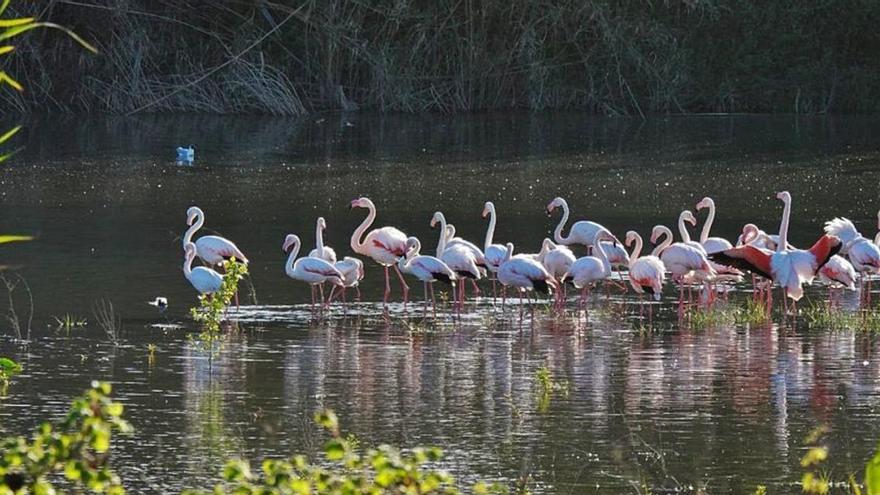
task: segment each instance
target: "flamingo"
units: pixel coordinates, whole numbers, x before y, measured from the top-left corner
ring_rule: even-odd
[[[466,278],[475,281],[481,278],[480,269],[477,264],[477,259],[473,251],[463,243],[448,244],[449,237],[444,217],[441,212],[436,212],[431,221],[432,228],[439,222],[441,227],[441,231],[439,237],[436,251],[437,257],[441,260],[455,272],[458,278]],[[458,302],[459,310],[463,307],[464,295],[464,282],[457,286],[458,292]]]
[[[692,240],[684,222],[690,223],[692,226],[696,226],[697,222],[696,218],[690,210],[685,210],[681,212],[678,221],[678,226],[680,234],[684,243],[693,247],[698,250],[705,256],[709,254],[701,242],[697,242]],[[714,278],[714,282],[738,282],[742,280],[743,273],[738,269],[714,263],[710,259],[709,264],[716,273],[716,277]],[[714,291],[711,293],[714,298]]]
[[[700,243],[705,249],[707,253],[712,253],[722,251],[734,247],[728,240],[720,237],[708,237],[715,218],[716,210],[714,200],[709,197],[704,197],[701,201],[697,203],[696,208],[698,211],[705,208],[709,208],[709,213],[701,231],[700,238]]]
[[[666,268],[672,275],[673,280],[679,284],[679,312],[683,311],[684,291],[684,286],[687,281],[695,279],[705,281],[710,281],[715,278],[716,272],[709,263],[704,251],[691,244],[680,242],[672,243],[673,235],[669,228],[658,224],[652,230],[651,242],[657,244],[651,256],[659,257]],[[665,236],[664,240],[658,244],[657,242],[661,236]]]
[[[318,217],[316,224],[316,247],[310,252],[308,256],[314,258],[321,258],[331,264],[335,264],[337,261],[337,256],[334,250],[330,247],[323,244],[323,232],[326,228],[326,222],[324,217]]]
[[[514,245],[508,241],[505,259],[497,271],[498,281],[505,287],[510,286],[514,287],[521,293],[532,291],[541,292],[549,294],[551,290],[558,287],[557,283],[540,262],[525,256],[513,256]],[[520,305],[520,324],[522,321],[522,305]]]
[[[484,206],[481,216],[484,218],[489,217],[489,222],[483,247],[487,270],[492,274],[491,277],[493,288],[493,305],[497,294],[496,284],[497,278],[497,272],[506,255],[506,246],[499,244],[493,244],[493,241],[497,218],[496,210],[493,202],[487,201]]]
[[[424,283],[425,299],[425,314],[427,315],[429,288],[432,304],[433,314],[436,319],[436,300],[434,296],[433,283],[438,280],[452,285],[453,290],[455,286],[456,274],[446,263],[435,257],[420,254],[421,242],[415,237],[409,237],[407,241],[407,254],[399,259],[398,266],[403,273],[409,273]]]
[[[391,292],[390,283],[389,268],[393,266],[400,282],[403,293],[405,308],[408,298],[409,288],[406,283],[396,264],[399,257],[405,255],[406,247],[406,235],[398,229],[391,227],[385,227],[374,229],[364,236],[365,231],[371,226],[376,217],[376,207],[370,199],[363,197],[352,201],[350,207],[368,208],[368,215],[358,228],[354,232],[350,241],[350,246],[355,253],[370,257],[385,269],[385,289],[383,302],[387,305],[388,299]]]
[[[183,266],[184,275],[191,284],[201,295],[205,295],[209,297],[221,289],[223,281],[223,277],[217,272],[211,268],[205,267],[200,267],[192,268],[192,264],[197,254],[197,245],[191,242],[184,244],[185,260]]]
[[[247,265],[248,260],[238,247],[231,241],[223,237],[214,235],[208,235],[201,237],[195,241],[196,250],[196,254],[210,266],[221,265],[223,261],[233,258]],[[187,223],[189,227],[185,233],[183,239],[184,249],[188,243],[192,242],[193,235],[204,225],[205,219],[205,214],[198,206],[192,206],[187,211]]]
[[[640,256],[643,245],[643,241],[640,235],[634,231],[629,231],[626,235],[625,242],[627,246],[634,245],[628,264],[629,270],[629,281],[635,292],[643,296],[644,292],[650,293],[656,302],[661,300],[662,288],[665,281],[665,266],[661,259],[652,255]],[[653,306],[649,306],[649,319],[652,320]]]
[[[285,238],[282,248],[284,252],[289,253],[285,268],[285,273],[295,280],[305,282],[311,286],[312,306],[315,306],[315,287],[328,281],[335,286],[343,287],[343,276],[341,272],[328,262],[318,257],[305,257],[296,259],[301,247],[301,242],[299,237],[293,234],[288,234]],[[325,304],[323,290],[321,296],[321,304]]]
[[[760,248],[775,251],[779,241],[779,235],[771,235],[760,229],[755,224],[749,223],[743,226],[741,235],[737,239],[736,247],[740,247],[747,244]],[[788,248],[794,248],[789,244]]]
[[[875,237],[874,241],[875,245],[876,245],[880,246],[880,231],[879,231],[878,232]],[[879,210],[877,215],[878,219],[878,231],[879,229],[880,230],[880,212]]]
[[[460,273],[460,275],[470,279],[473,289],[475,297],[479,296],[480,292],[479,288],[476,283],[485,271],[486,262],[484,253],[474,244],[460,237],[455,237],[455,227],[451,224],[447,224],[445,217],[442,212],[436,211],[433,216],[430,225],[433,229],[439,222],[441,230],[441,234],[445,233],[446,238],[444,246],[444,249],[454,248],[466,250],[473,259],[478,269],[478,276],[474,278]],[[463,297],[465,287],[464,282],[458,287]],[[445,260],[442,252],[438,250],[436,256]],[[438,242],[438,249],[440,247]]]
[[[341,260],[334,263],[334,267],[343,275],[343,285],[340,289],[341,296],[344,304],[345,302],[345,290],[348,288],[354,288],[356,291],[356,299],[359,303],[361,299],[359,284],[364,277],[364,266],[362,261],[357,258],[346,256]],[[337,286],[334,287],[330,295],[330,300],[332,301]]]
[[[565,301],[565,286],[566,276],[570,269],[576,258],[572,251],[566,246],[555,244],[552,240],[545,238],[542,245],[542,252],[538,254],[538,259],[543,265],[554,279],[559,283],[561,290],[556,292],[557,298],[557,305],[561,308]]]
[[[592,242],[599,230],[604,229],[603,225],[590,221],[578,221],[571,226],[568,237],[562,237],[562,231],[568,220],[570,212],[567,202],[562,197],[556,197],[547,206],[547,212],[549,217],[556,208],[562,208],[563,214],[561,219],[554,232],[554,239],[556,243],[564,245],[581,244],[587,247],[588,251],[592,249]]]
[[[779,238],[776,249],[772,254],[750,245],[734,248],[710,255],[714,262],[747,270],[772,280],[781,286],[786,297],[792,299],[795,303],[803,297],[803,283],[811,283],[820,268],[841,249],[841,239],[833,235],[825,234],[808,250],[788,248],[787,240],[792,200],[789,191],[779,192],[776,197],[785,203],[780,227]]]
[[[843,218],[836,218],[826,223],[824,229],[827,234],[837,236],[843,244],[841,252],[848,257],[855,270],[861,274],[862,283],[867,280],[867,289],[864,296],[866,304],[870,304],[870,283],[869,274],[880,272],[880,247],[863,237],[856,229],[850,220]]]
[[[840,255],[833,255],[825,265],[820,268],[818,275],[821,281],[828,286],[829,294],[829,304],[833,306],[834,298],[834,294],[833,290],[836,288],[855,290],[855,286],[856,272],[852,264]]]
[[[586,309],[586,301],[587,293],[594,284],[611,276],[611,266],[608,260],[601,241],[615,239],[607,229],[603,228],[597,231],[591,243],[595,248],[596,256],[585,256],[577,259],[570,267],[565,277],[570,277],[574,286],[581,291],[580,305]]]

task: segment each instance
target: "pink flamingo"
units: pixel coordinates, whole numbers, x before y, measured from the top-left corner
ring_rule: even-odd
[[[665,266],[661,259],[652,255],[640,256],[643,245],[643,241],[640,235],[633,230],[626,233],[625,245],[630,246],[634,244],[629,260],[629,281],[635,292],[643,296],[644,292],[650,293],[656,302],[661,300],[662,288],[665,281]],[[649,305],[649,320],[652,321],[653,306]]]
[[[436,319],[436,301],[433,288],[433,282],[438,281],[445,282],[455,288],[456,273],[445,263],[434,256],[420,255],[421,243],[416,237],[410,237],[407,241],[408,250],[406,256],[399,259],[398,266],[403,273],[411,274],[423,282],[425,293],[425,312],[427,316],[429,288],[432,303],[433,315]]]
[[[441,212],[436,212],[431,221],[432,228],[439,223],[441,230],[438,241],[436,252],[437,257],[453,270],[459,279],[470,279],[476,287],[475,281],[481,279],[481,274],[476,255],[465,243],[457,243],[449,244],[450,238],[454,238],[454,230],[449,230],[444,218]],[[464,288],[465,284],[463,280],[457,287],[457,299],[459,311],[463,308],[465,293]]]
[[[674,280],[679,286],[679,313],[683,312],[684,296],[684,287],[686,283],[696,280],[707,282],[715,278],[716,272],[709,263],[704,251],[691,244],[680,242],[672,243],[673,238],[671,230],[667,227],[658,224],[652,231],[651,242],[657,245],[651,255],[660,258],[667,269],[672,275]],[[658,244],[657,242],[661,236],[665,236],[664,240]]]
[[[839,237],[843,245],[841,252],[848,257],[855,270],[861,274],[861,283],[863,290],[865,304],[871,304],[871,291],[869,275],[880,272],[880,248],[876,244],[865,238],[858,232],[850,220],[843,218],[836,218],[827,222],[824,229],[827,234]]]
[[[238,247],[231,241],[223,237],[214,235],[208,235],[201,237],[195,241],[196,250],[196,254],[210,266],[220,265],[224,261],[233,258],[243,263],[247,264],[248,260]],[[183,239],[184,248],[188,243],[192,242],[193,235],[204,225],[205,219],[205,214],[198,206],[192,206],[187,211],[187,223],[189,227],[185,233]]]
[[[568,237],[562,237],[562,232],[570,214],[569,207],[566,201],[562,197],[557,197],[547,205],[547,213],[549,217],[556,208],[562,208],[563,214],[561,219],[554,232],[554,239],[556,243],[564,245],[581,244],[585,246],[590,251],[597,232],[605,227],[595,222],[589,221],[579,221],[574,223],[570,228]]]
[[[331,264],[335,264],[337,261],[337,256],[334,250],[330,247],[324,245],[323,238],[323,233],[326,228],[326,222],[323,217],[319,217],[316,222],[316,248],[309,252],[309,257],[325,259],[324,260]]]
[[[201,294],[210,297],[220,289],[222,285],[223,279],[222,275],[210,268],[206,267],[200,267],[192,268],[192,264],[197,254],[197,249],[194,243],[189,242],[184,245],[185,259],[183,266],[184,275],[194,288]]]
[[[364,277],[364,266],[362,260],[352,257],[346,256],[341,260],[334,263],[334,267],[339,270],[343,277],[343,287],[338,288],[344,304],[345,302],[345,292],[347,288],[354,288],[356,291],[356,299],[359,303],[361,299],[359,284]],[[337,286],[334,286],[329,299],[333,300]]]
[[[782,287],[785,296],[795,303],[803,297],[803,284],[812,282],[820,268],[826,264],[831,257],[839,252],[842,245],[840,237],[825,234],[808,250],[786,248],[788,244],[787,239],[792,201],[790,193],[784,191],[777,194],[777,198],[784,202],[784,207],[776,250],[772,254],[750,245],[730,249],[710,255],[714,261],[721,264],[747,270],[772,280]],[[796,313],[796,304],[793,309]]]
[[[508,242],[506,245],[507,249],[505,260],[500,267],[498,273],[498,281],[504,286],[515,287],[521,294],[533,291],[550,294],[551,290],[559,288],[557,283],[539,261],[527,256],[513,256],[514,245]],[[520,324],[522,321],[522,304],[520,304]]]
[[[612,273],[611,267],[601,241],[613,241],[617,239],[606,229],[602,228],[596,232],[591,244],[594,248],[595,255],[581,257],[572,263],[564,278],[570,278],[574,287],[580,290],[580,306],[586,310],[587,294],[592,286],[597,282],[607,279]]]
[[[829,296],[829,305],[834,306],[834,289],[838,288],[843,289],[855,290],[856,271],[851,263],[839,255],[833,255],[825,265],[820,268],[818,275],[821,281],[828,286]]]
[[[343,286],[343,276],[332,264],[320,258],[314,257],[305,257],[296,259],[301,247],[301,243],[299,237],[293,234],[287,234],[282,247],[283,251],[289,253],[285,268],[285,273],[295,280],[303,281],[310,285],[312,298],[312,307],[315,307],[315,287],[328,281],[335,286]],[[321,305],[325,304],[323,289],[321,295]]]
[[[399,257],[404,256],[406,251],[406,234],[393,227],[384,227],[375,229],[364,235],[366,231],[372,224],[376,217],[376,207],[370,199],[364,197],[351,201],[351,208],[368,208],[368,215],[358,228],[353,233],[350,243],[352,249],[355,253],[370,257],[385,269],[385,289],[383,302],[386,306],[391,292],[389,268],[393,267],[399,279],[403,293],[404,308],[408,300],[409,288],[406,283],[396,264]]]
[[[700,243],[705,249],[707,253],[712,253],[722,251],[734,247],[728,240],[720,237],[711,237],[709,236],[716,214],[716,207],[713,199],[709,197],[704,197],[701,201],[697,203],[696,208],[698,211],[705,208],[709,208],[709,213],[701,231],[700,238]]]

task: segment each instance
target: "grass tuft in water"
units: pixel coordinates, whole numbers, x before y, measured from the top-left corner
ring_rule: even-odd
[[[554,379],[552,372],[546,364],[540,367],[536,370],[535,375],[538,399],[537,400],[537,407],[540,412],[546,412],[549,408],[550,400],[554,394],[558,393],[565,397],[569,396],[570,386],[568,382],[564,380],[560,381]]]
[[[753,326],[760,326],[768,324],[770,320],[766,305],[763,301],[756,301],[752,298],[747,298],[744,306],[738,308],[735,312],[734,317],[737,324],[741,324]]]
[[[873,310],[848,311],[830,306],[826,302],[812,304],[804,309],[802,315],[810,328],[830,330],[850,330],[874,332],[880,332],[880,312]]]
[[[117,314],[111,300],[105,299],[100,299],[93,304],[93,314],[100,327],[104,332],[108,339],[113,345],[118,346],[121,340],[122,324],[122,319],[121,315]]]
[[[69,335],[72,330],[85,327],[87,324],[86,318],[82,317],[78,317],[68,313],[61,316],[52,316],[56,323],[56,332],[62,333]]]

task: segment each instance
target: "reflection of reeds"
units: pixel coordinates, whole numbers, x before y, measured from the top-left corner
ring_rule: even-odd
[[[117,314],[111,301],[106,299],[100,299],[93,304],[93,314],[98,324],[104,332],[110,342],[115,345],[119,345],[121,337],[122,325],[122,319],[121,315]]]

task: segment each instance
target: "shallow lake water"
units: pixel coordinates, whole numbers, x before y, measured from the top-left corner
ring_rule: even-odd
[[[874,237],[879,205],[877,119],[864,117],[682,117],[641,120],[597,118],[575,114],[489,114],[465,117],[331,116],[302,119],[175,117],[37,119],[28,123],[22,151],[0,171],[0,232],[37,234],[35,243],[1,245],[7,277],[22,276],[34,296],[33,336],[27,346],[13,339],[7,323],[0,351],[25,365],[0,403],[2,433],[26,433],[40,420],[59,416],[92,379],[111,380],[136,432],[115,442],[113,464],[133,493],[172,493],[183,487],[212,487],[224,459],[278,457],[319,451],[324,437],[308,419],[316,409],[331,407],[362,444],[437,445],[446,453],[441,466],[468,483],[481,479],[510,483],[523,478],[535,493],[635,492],[643,483],[657,493],[705,488],[711,493],[744,493],[766,483],[773,493],[798,493],[804,437],[817,426],[829,425],[830,468],[837,480],[862,471],[880,436],[880,341],[869,333],[773,324],[756,328],[727,323],[700,330],[677,324],[672,286],[655,312],[655,328],[645,331],[634,294],[596,294],[588,313],[553,317],[540,311],[520,326],[516,307],[493,306],[490,296],[468,307],[459,321],[443,310],[437,323],[422,320],[419,304],[405,312],[395,303],[387,319],[380,310],[382,271],[368,260],[363,302],[314,321],[308,310],[309,289],[285,277],[282,244],[286,233],[297,233],[311,249],[316,216],[327,218],[325,241],[341,255],[350,255],[349,236],[367,213],[347,207],[356,196],[371,196],[378,208],[377,226],[393,225],[423,240],[423,252],[432,252],[438,234],[428,226],[433,211],[442,210],[463,236],[481,244],[487,223],[479,216],[485,200],[494,200],[499,213],[496,242],[514,241],[519,251],[535,251],[560,220],[544,211],[554,195],[567,198],[574,218],[601,221],[621,238],[631,228],[647,237],[655,223],[673,227],[679,213],[709,195],[719,208],[713,234],[733,239],[747,221],[775,232],[782,208],[774,193],[787,188],[794,197],[791,238],[796,245],[808,245],[820,235],[822,221],[841,215],[851,218],[866,236]],[[250,281],[237,314],[243,331],[228,339],[212,364],[187,338],[197,330],[187,314],[196,297],[181,271],[185,210],[194,203],[206,210],[206,229],[234,239],[251,260]],[[92,308],[99,299],[111,300],[125,322],[122,345],[111,346],[95,321]],[[569,389],[542,403],[536,391],[535,371],[545,364]],[[56,332],[54,317],[67,314],[87,319],[89,323],[66,334]],[[193,144],[197,154],[192,167],[174,164],[174,147]],[[18,314],[27,315],[27,296],[21,286],[13,293]],[[166,296],[171,306],[162,315],[145,302]],[[807,291],[811,301],[822,301],[824,288]],[[742,284],[731,297],[734,305],[748,286]],[[156,344],[155,361],[148,360],[147,344]],[[413,279],[413,298],[421,302],[421,289]],[[859,295],[847,294],[845,304],[855,305]]]

